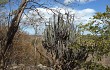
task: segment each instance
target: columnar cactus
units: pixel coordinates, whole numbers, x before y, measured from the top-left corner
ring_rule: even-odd
[[[74,21],[73,17],[72,17],[68,14],[64,15],[60,14],[56,15],[58,16],[54,15],[52,19],[49,19],[53,21],[49,21],[49,23],[47,24],[49,24],[46,28],[44,34],[44,38],[43,45],[45,49],[47,49],[48,52],[52,52],[50,53],[55,56],[55,58],[56,64],[54,64],[56,69],[59,70],[58,66],[59,68],[59,65],[61,69],[64,70],[72,70],[76,68],[78,68],[76,69],[80,68],[80,64],[85,61],[88,56],[88,55],[87,51],[88,52],[85,47],[86,46],[80,46],[82,47],[77,50],[69,48],[68,46],[74,43],[76,40],[78,32],[74,26],[73,23],[73,19]]]
[[[63,14],[57,14],[59,15],[54,15],[53,18],[50,19],[48,25],[45,30],[44,35],[44,39],[43,44],[44,48],[45,48],[50,52],[54,53],[56,55],[56,59],[61,57],[64,52],[65,49],[66,51],[68,47],[67,46],[73,42],[74,42],[75,38],[75,33],[76,31],[73,25],[73,20],[74,20],[72,16],[71,18],[69,14],[61,15]]]

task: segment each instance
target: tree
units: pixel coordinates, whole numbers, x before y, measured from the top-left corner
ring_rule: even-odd
[[[101,61],[102,57],[108,55],[109,55],[110,49],[109,40],[110,42],[110,30],[109,32],[110,28],[109,30],[110,24],[109,25],[110,21],[110,18],[109,20],[110,16],[110,8],[108,5],[106,8],[106,12],[103,13],[99,12],[94,15],[92,20],[88,23],[84,25],[79,25],[79,28],[81,28],[81,30],[86,31],[88,31],[92,33],[89,35],[83,35],[81,38],[84,40],[82,41],[88,45],[88,49],[90,52],[90,54],[91,52],[93,57],[92,60],[90,62],[91,64],[90,65],[88,64],[90,67],[92,63],[93,67],[90,68],[94,69],[94,67],[95,69],[94,64],[97,64],[98,61]],[[100,64],[98,64],[99,66],[99,70],[100,68],[100,66],[104,66]],[[106,68],[101,67],[103,69],[107,70],[106,69]],[[110,69],[108,68],[107,68],[108,70]]]
[[[2,58],[1,56],[0,61],[2,66],[0,67],[4,70],[6,70],[7,64],[7,60],[9,59],[10,53],[10,52],[12,49],[13,43],[12,45],[14,37],[16,33],[18,30],[19,24],[21,20],[22,14],[23,14],[25,9],[27,9],[31,10],[37,8],[36,6],[37,6],[49,9],[48,7],[44,6],[43,5],[38,3],[38,1],[34,0],[21,0],[20,3],[20,5],[17,10],[14,11],[14,15],[13,12],[10,16],[9,14],[9,17],[12,16],[12,21],[11,19],[10,25],[6,34],[6,36],[3,42],[4,42],[4,45],[2,46],[3,48],[1,53],[2,55],[1,54]],[[0,4],[5,4],[7,1],[6,0],[2,1],[4,0],[0,1]],[[25,6],[30,5],[27,7]],[[36,12],[38,13],[37,10]]]
[[[96,15],[93,16],[93,20],[92,18],[91,21],[88,21],[90,22],[85,25],[81,25],[80,27],[84,30],[90,31],[92,34],[96,34],[105,35],[109,35],[110,33],[109,29],[110,31],[109,27],[110,29],[110,18],[109,20],[110,16],[110,8],[107,4],[106,11],[107,12],[101,13],[102,12],[97,12]]]

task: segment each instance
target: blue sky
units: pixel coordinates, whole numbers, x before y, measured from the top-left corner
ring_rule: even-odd
[[[110,0],[56,0],[59,1],[61,3],[65,4],[65,2],[71,2],[67,4],[69,5],[67,7],[74,9],[81,10],[88,8],[93,9],[98,12],[104,12],[107,4],[108,5],[110,6]],[[62,7],[62,5],[55,2],[53,1],[55,0],[38,0],[38,3],[42,3],[47,4],[44,6],[53,7]],[[11,8],[14,9],[18,8],[17,4],[13,4],[12,6],[11,4]],[[9,7],[7,4],[7,9],[9,9]],[[11,0],[13,1],[18,1],[16,0]],[[78,2],[75,2],[76,1]],[[79,3],[79,1],[80,1],[80,2]],[[17,2],[15,2],[15,3],[16,3]]]
[[[89,18],[93,16],[96,12],[105,12],[106,10],[106,5],[110,5],[110,1],[108,0],[76,0],[78,2],[75,2],[75,0],[57,0],[57,1],[61,2],[60,3],[55,2],[54,2],[51,0],[42,0],[38,3],[43,3],[47,5],[44,5],[50,8],[62,8],[60,9],[64,8],[64,6],[60,4],[61,3],[65,4],[66,5],[67,5],[65,9],[69,8],[70,9],[72,10],[70,11],[75,11],[76,12],[76,16],[78,16],[75,22],[78,24],[78,23],[83,22],[85,23],[89,21]],[[27,30],[30,34],[34,34],[34,32],[33,27],[32,29],[27,29],[26,32]],[[49,14],[45,14],[46,18],[48,15]],[[45,12],[43,12],[43,13],[47,13]],[[42,9],[41,11],[42,13]]]
[[[68,7],[81,10],[83,9],[90,8],[96,10],[98,12],[104,12],[107,4],[108,5],[110,6],[110,0],[76,0],[77,1],[81,1],[79,2],[74,2],[75,0],[60,0],[58,1],[64,3],[66,1],[74,1],[70,3],[69,2]],[[84,3],[84,1],[85,1],[85,2]]]
[[[54,0],[38,0],[38,3],[41,3],[42,4],[43,3],[43,4],[47,4],[45,6],[48,6],[48,7],[56,7],[57,6],[61,7],[61,4],[60,3],[62,3],[65,4],[65,1],[67,2],[67,1],[71,3],[68,3],[68,6],[67,7],[74,8],[74,9],[80,9],[81,11],[82,9],[90,8],[95,10],[99,12],[104,12],[106,7],[106,5],[109,5],[110,6],[110,0],[57,0],[58,2],[60,2],[60,3],[54,2]],[[14,4],[12,5],[12,10],[14,8],[14,9],[17,8],[17,4]],[[12,1],[17,1],[17,0],[12,0]],[[74,1],[77,1],[77,2],[74,2]],[[9,6],[6,7],[9,8]],[[70,1],[71,1],[71,2]],[[80,1],[80,2],[79,2]]]
[[[96,0],[94,1],[83,4],[81,4],[77,7],[75,8],[77,9],[81,9],[90,8],[96,10],[98,12],[102,12],[107,11],[105,9],[107,4],[108,5],[110,6],[110,0]]]
[[[109,5],[110,7],[110,0],[56,0],[60,2],[59,3],[52,1],[54,0],[37,0],[40,2],[37,2],[45,5],[43,6],[46,6],[50,8],[55,8],[56,9],[61,8],[62,10],[62,12],[67,9],[69,9],[69,11],[75,12],[76,16],[76,21],[74,22],[81,23],[79,22],[84,22],[84,23],[88,21],[90,17],[91,17],[97,12],[105,12],[106,10],[106,5]],[[44,13],[42,14],[47,18],[48,17],[49,18],[50,17],[48,13],[47,15],[46,9],[45,11],[43,8],[38,7],[40,11],[40,13]],[[35,32],[33,28],[30,28],[26,27],[28,28],[24,30],[26,31],[30,34],[34,34]],[[11,11],[13,8],[13,10],[18,8],[17,5],[18,4],[15,4],[11,5]],[[64,7],[62,4],[59,4],[62,3],[66,5],[68,5]],[[8,11],[10,7],[7,5],[7,6]],[[29,13],[28,15],[31,17],[31,16]],[[25,16],[22,17],[25,19],[24,17],[27,17]],[[12,1],[16,1],[18,0],[14,0]],[[50,11],[49,13],[51,13]]]

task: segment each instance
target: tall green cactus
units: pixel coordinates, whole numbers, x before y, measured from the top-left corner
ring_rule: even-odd
[[[73,24],[73,20],[75,20],[68,14],[70,13],[63,15],[62,14],[54,15],[53,14],[53,18],[49,19],[49,21],[48,25],[45,30],[44,33],[44,40],[43,44],[46,49],[51,52],[55,54],[56,58],[57,59],[61,57],[64,52],[64,50],[67,50],[69,44],[73,43],[75,39],[76,30]]]
[[[72,70],[76,68],[77,68],[77,70],[81,67],[82,66],[80,66],[82,62],[83,62],[87,59],[88,55],[88,51],[85,46],[79,46],[81,47],[77,50],[78,49],[73,49],[69,48],[69,45],[71,45],[76,42],[76,41],[78,34],[79,30],[78,32],[75,26],[74,28],[73,20],[74,22],[74,17],[70,15],[69,14],[68,12],[67,14],[63,15],[62,14],[54,15],[53,18],[49,19],[53,21],[49,21],[49,25],[46,28],[44,32],[44,38],[43,45],[46,50],[47,48],[47,51],[53,53],[51,54],[55,56],[55,62],[57,63],[57,59],[58,60],[58,64],[56,64],[54,64],[56,68],[54,69],[59,70],[57,67],[57,65],[59,65],[61,68],[61,70]]]

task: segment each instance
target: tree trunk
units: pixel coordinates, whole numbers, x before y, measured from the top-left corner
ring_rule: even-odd
[[[0,61],[1,61],[3,66],[2,65],[2,70],[6,70],[6,68],[5,68],[7,64],[5,63],[7,63],[7,59],[9,59],[9,55],[11,50],[10,50],[12,47],[12,42],[15,35],[18,29],[19,23],[22,15],[26,6],[28,1],[26,0],[22,0],[22,2],[17,11],[13,19],[12,18],[11,24],[7,33],[7,36],[5,42],[6,42],[2,53],[3,54],[2,59],[0,59]]]

